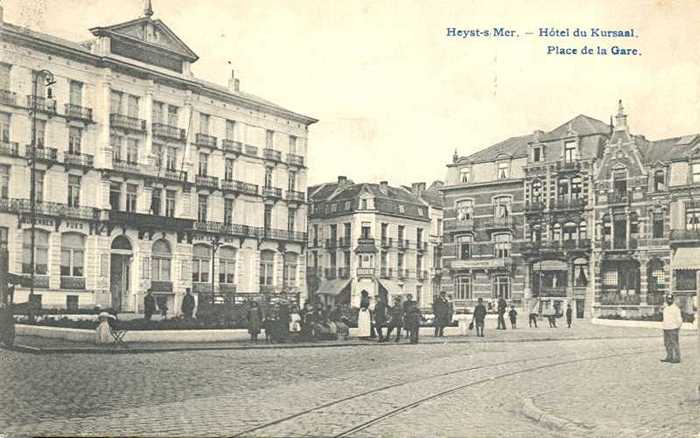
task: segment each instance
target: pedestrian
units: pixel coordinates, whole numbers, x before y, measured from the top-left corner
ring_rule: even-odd
[[[566,319],[568,328],[571,328],[572,320],[572,309],[570,304],[567,304],[566,313]]]
[[[432,306],[434,317],[434,337],[444,337],[444,327],[449,324],[450,307],[446,297],[446,292],[442,291],[435,299]]]
[[[261,309],[256,301],[252,301],[249,308],[247,313],[248,327],[248,331],[251,337],[251,340],[257,343],[259,333],[260,333],[263,320],[263,314]]]
[[[0,303],[0,343],[1,343],[8,347],[12,347],[14,345],[15,335],[15,322],[12,311],[11,304],[7,303]]]
[[[410,336],[409,328],[406,320],[407,314],[409,309],[408,308],[411,304],[412,299],[412,295],[410,293],[405,295],[405,300],[404,300],[402,305],[403,309],[403,317],[405,336],[407,338],[411,337]]]
[[[146,320],[150,320],[153,314],[156,313],[156,303],[155,299],[152,294],[152,290],[149,288],[144,298],[144,317]]]
[[[195,300],[190,288],[186,288],[186,293],[182,300],[181,310],[183,314],[185,319],[192,319],[194,311],[195,305]]]
[[[556,323],[556,310],[554,307],[552,302],[550,302],[549,305],[547,312],[547,317],[550,329],[551,328],[557,328]]]
[[[405,318],[405,324],[408,328],[409,333],[410,343],[417,344],[419,339],[419,334],[421,318],[421,313],[416,301],[411,299],[407,307],[407,312]]]
[[[669,294],[666,298],[666,305],[663,311],[663,321],[662,325],[664,337],[664,343],[666,350],[666,358],[661,360],[662,362],[677,363],[681,362],[679,339],[679,331],[683,322],[681,311],[679,307],[675,304],[673,295]]]
[[[474,310],[473,321],[475,324],[477,336],[484,337],[484,328],[486,315],[487,313],[486,308],[483,303],[483,299],[478,297],[478,303]]]
[[[403,308],[400,295],[394,298],[394,305],[389,308],[389,322],[386,337],[387,340],[390,340],[391,334],[394,329],[396,330],[395,342],[399,342],[401,337],[401,333],[403,326]]]
[[[535,328],[537,328],[537,321],[539,310],[539,299],[535,299],[530,302],[528,323],[530,328],[534,325]]]
[[[158,303],[159,305],[162,319],[166,319],[167,317],[168,308],[167,304],[167,300],[164,296],[163,299]]]
[[[371,317],[369,308],[370,302],[368,291],[362,289],[361,294],[360,308],[358,315],[358,337],[368,339],[371,335]]]
[[[512,329],[514,329],[516,328],[517,316],[517,312],[514,305],[512,305],[509,313],[509,317],[511,324]]]
[[[347,319],[344,317],[342,308],[338,303],[330,313],[329,319],[335,324],[338,336],[344,338],[342,339],[347,340],[349,336],[349,327]]]
[[[314,336],[315,314],[312,304],[310,302],[306,302],[303,310],[301,314],[301,335],[302,339],[307,340],[312,340]]]
[[[115,341],[111,334],[112,329],[111,328],[110,320],[115,319],[113,315],[103,310],[98,316],[98,325],[96,329],[96,344],[100,345],[112,343]]]
[[[387,311],[387,306],[382,297],[378,296],[376,297],[377,301],[374,310],[374,316],[375,328],[377,332],[378,338],[378,342],[384,342],[385,338],[383,336],[383,329],[386,325]]]
[[[280,342],[286,342],[289,337],[289,331],[291,318],[290,315],[290,307],[288,301],[282,300],[279,305],[278,312],[278,316],[276,332],[276,336]]]
[[[498,322],[497,329],[506,330],[506,325],[504,317],[507,309],[507,303],[503,297],[499,297],[497,304]]]
[[[301,332],[301,317],[299,309],[297,305],[293,305],[290,314],[289,333],[297,334]]]

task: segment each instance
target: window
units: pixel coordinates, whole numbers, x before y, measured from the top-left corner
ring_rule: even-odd
[[[538,162],[542,161],[543,156],[542,155],[542,148],[540,147],[536,147],[534,148],[533,149],[533,162]]]
[[[274,252],[267,250],[263,250],[260,255],[260,276],[259,281],[260,285],[265,286],[273,286],[274,256]]]
[[[67,202],[69,207],[80,207],[80,195],[81,181],[81,177],[76,175],[68,175],[68,197]]]
[[[74,233],[63,233],[61,240],[61,250],[60,273],[62,277],[84,277],[84,249],[85,239],[82,235]]]
[[[297,152],[297,137],[295,136],[289,136],[289,154],[296,154]]]
[[[401,276],[404,274],[402,272],[404,268],[404,259],[405,257],[403,253],[398,253],[397,256],[397,269],[400,277]]]
[[[470,276],[457,276],[455,279],[455,299],[462,300],[472,299],[472,280]]]
[[[397,228],[397,238],[399,242],[399,246],[400,245],[403,243],[405,231],[405,226],[403,225],[399,225]]]
[[[229,247],[222,247],[219,251],[219,282],[223,284],[235,284],[236,257],[236,250]]]
[[[498,219],[507,219],[510,215],[511,209],[510,205],[511,201],[511,197],[498,197],[494,199],[494,217]]]
[[[208,154],[204,153],[200,153],[199,156],[199,160],[198,175],[201,176],[206,177],[208,174]]]
[[[274,131],[270,130],[266,130],[266,148],[271,149],[275,148],[274,147]]]
[[[700,183],[700,163],[693,163],[691,166],[691,173],[692,183]]]
[[[8,228],[6,227],[0,227],[0,249],[7,249],[8,241]]]
[[[572,199],[578,199],[582,198],[583,193],[582,192],[582,181],[581,177],[575,177],[571,179],[571,195]]]
[[[654,172],[654,191],[663,191],[666,189],[665,186],[665,172],[662,170],[658,170]]]
[[[176,169],[177,155],[177,149],[174,147],[168,147],[166,151],[166,169],[170,171],[175,171]]]
[[[178,112],[179,110],[177,106],[169,105],[168,106],[168,125],[173,126],[177,126],[178,124]]]
[[[36,124],[36,143],[38,148],[42,148],[45,147],[46,141],[45,143],[46,135],[46,120],[37,119]],[[9,142],[9,130],[8,133],[8,137],[6,141]],[[9,118],[8,120],[8,131],[9,129]]]
[[[465,235],[457,237],[457,242],[459,253],[459,258],[462,260],[466,260],[472,257],[472,243],[473,239],[471,235]]]
[[[561,224],[557,223],[552,226],[552,241],[557,242],[561,241],[562,235],[562,229]]]
[[[362,199],[361,202],[361,209],[366,210],[368,208],[368,204],[367,199]]]
[[[499,162],[497,166],[497,178],[500,179],[506,179],[510,177],[510,162],[504,161],[506,162]]]
[[[265,205],[264,208],[264,230],[269,231],[271,227],[272,223],[272,206],[270,205]]]
[[[224,224],[229,225],[233,224],[234,212],[234,199],[230,199],[226,198],[228,199],[224,199]]]
[[[234,160],[230,158],[226,158],[225,161],[225,170],[224,179],[227,181],[232,181],[234,178]]]
[[[138,164],[138,150],[139,144],[137,139],[129,138],[127,140],[127,154],[126,159],[127,163],[132,164]]]
[[[112,146],[113,154],[113,161],[118,162],[122,162],[122,150],[124,141],[124,137],[116,134],[110,134],[110,145]],[[156,160],[159,156],[160,155],[156,149]]]
[[[618,285],[618,272],[615,268],[615,270],[607,270],[603,272],[603,284],[606,288],[613,289],[617,289]]]
[[[197,283],[208,283],[210,280],[211,252],[210,247],[201,244],[193,245],[192,272],[192,282]]]
[[[69,105],[82,106],[82,97],[83,83],[78,81],[70,80],[69,85]]]
[[[7,199],[9,195],[9,188],[10,170],[10,166],[2,164],[0,164],[0,199]]]
[[[134,118],[138,118],[139,116],[139,99],[137,96],[129,95],[128,98],[127,116]]]
[[[175,211],[175,204],[176,192],[173,190],[167,190],[166,193],[166,202],[165,215],[168,217],[174,217]]]
[[[121,183],[112,182],[110,185],[110,206],[113,211],[119,211],[121,208]]]
[[[154,242],[153,245],[151,263],[151,268],[152,280],[157,281],[171,281],[171,254],[170,245],[163,238]]]
[[[298,254],[288,252],[284,254],[284,268],[283,266],[284,282],[285,286],[290,287],[296,287],[297,276]]]
[[[625,195],[627,192],[627,175],[626,171],[622,170],[620,171],[615,171],[613,174],[613,186],[615,194]]]
[[[472,220],[473,214],[473,200],[461,200],[456,202],[457,218],[458,221],[465,221]]]
[[[421,255],[417,255],[416,258],[416,271],[419,277],[423,269],[423,256]]]
[[[666,290],[666,275],[664,270],[663,263],[657,261],[656,263],[652,262],[649,267],[649,287],[652,292],[661,292]]]
[[[331,206],[331,212],[334,213],[337,211],[337,205],[336,203],[332,203]]]
[[[32,72],[33,80],[37,82],[37,95],[41,98],[46,98],[46,93],[47,87],[45,86],[48,78],[46,73],[42,72],[34,71]]]
[[[381,238],[382,242],[386,242],[388,237],[388,224],[384,223],[382,223],[381,226]]]
[[[79,128],[71,126],[69,129],[69,134],[68,153],[70,154],[77,155],[81,154],[81,146],[82,130]]]
[[[288,231],[290,232],[294,232],[296,227],[295,228],[296,216],[296,210],[292,209],[288,209]]]
[[[48,275],[48,261],[49,239],[49,233],[43,230],[35,230],[34,272],[38,275]],[[27,274],[31,274],[31,230],[25,230],[23,236],[23,254],[22,273]]]
[[[290,171],[288,175],[288,190],[291,191],[295,191],[296,189],[296,172],[292,171]]]
[[[460,182],[463,183],[467,183],[471,182],[471,169],[469,168],[464,168],[460,169]]]
[[[226,125],[226,136],[225,138],[232,141],[236,139],[235,138],[236,122],[231,120],[227,120],[225,121]]]
[[[0,63],[0,90],[10,91],[11,87],[10,76],[11,69],[11,65],[3,63]]]
[[[578,236],[579,240],[583,240],[588,238],[587,235],[587,224],[585,220],[581,222],[580,222],[578,231],[579,235]]]
[[[114,114],[122,114],[123,110],[122,104],[123,100],[123,93],[118,91],[112,90],[110,94],[110,112]]]
[[[502,298],[506,300],[510,300],[510,277],[503,275],[499,275],[494,278],[494,298]]]
[[[683,291],[697,291],[697,270],[675,270],[676,284],[676,290]]]
[[[43,202],[45,172],[37,170],[35,174],[35,198],[37,202]]]
[[[399,204],[398,209],[401,214],[405,213],[405,206],[401,204]]]
[[[77,295],[66,295],[66,309],[70,311],[77,311],[79,308],[79,296]]]
[[[208,135],[210,131],[210,117],[208,114],[200,113],[200,117],[199,132],[202,134]]]
[[[10,114],[4,113],[0,113],[0,140],[4,143],[10,143]],[[37,137],[39,132],[39,120],[37,120]]]
[[[564,148],[564,158],[565,162],[570,163],[574,162],[578,159],[577,152],[576,142],[566,142]]]
[[[202,222],[206,222],[207,220],[208,199],[207,195],[198,194],[198,221]]]
[[[569,181],[565,179],[562,179],[558,181],[558,194],[559,198],[564,199],[568,198],[569,190]]]
[[[588,265],[584,263],[576,263],[574,266],[574,287],[586,287],[588,284],[587,274],[586,273],[588,269]]]
[[[371,224],[367,222],[363,222],[361,225],[361,237],[364,239],[370,239],[371,237]]]
[[[664,234],[664,217],[663,213],[654,213],[653,215],[652,234],[652,238],[663,238]]]
[[[161,215],[162,195],[162,189],[158,189],[154,188],[152,191],[151,208],[151,213],[157,216]]]
[[[264,187],[267,188],[271,188],[273,185],[273,180],[272,169],[266,167],[265,171],[264,182]]]
[[[539,180],[534,180],[531,186],[531,195],[533,203],[537,203],[541,202],[542,192],[542,182]]]
[[[163,123],[164,110],[164,106],[165,106],[162,102],[154,101],[153,100],[152,111],[152,123],[159,123],[159,124]]]
[[[511,234],[496,234],[494,237],[495,256],[499,258],[505,258],[510,256],[511,244]]]
[[[137,199],[138,185],[134,184],[127,184],[126,205],[126,212],[136,212],[137,208]]]

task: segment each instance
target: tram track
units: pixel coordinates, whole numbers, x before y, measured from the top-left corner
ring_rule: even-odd
[[[264,430],[273,428],[321,413],[327,409],[398,388],[465,373],[481,371],[518,364],[536,361],[542,361],[556,357],[561,358],[561,354],[549,355],[501,362],[495,364],[467,367],[435,374],[411,380],[406,380],[365,391],[315,406],[253,427],[232,436],[236,437],[259,436],[281,436],[277,433],[265,434]],[[467,388],[496,380],[545,369],[581,362],[599,360],[653,352],[657,350],[637,350],[628,352],[569,359],[511,371],[465,383],[451,386],[445,389],[402,405],[338,432],[327,434],[323,436],[345,437],[364,430],[376,424],[429,402],[438,399]]]

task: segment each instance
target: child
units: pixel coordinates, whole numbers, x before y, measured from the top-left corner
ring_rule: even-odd
[[[517,312],[514,305],[512,305],[509,314],[509,318],[511,323],[512,329],[515,329],[516,327],[517,316]]]
[[[571,328],[572,320],[572,309],[570,304],[567,304],[566,315],[566,319],[568,327],[569,328]]]

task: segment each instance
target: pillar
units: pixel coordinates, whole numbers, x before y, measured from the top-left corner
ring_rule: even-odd
[[[648,260],[643,256],[640,260],[640,305],[644,305],[647,304],[648,284]],[[640,309],[640,315],[641,313],[641,307]]]

